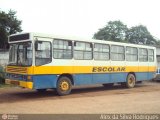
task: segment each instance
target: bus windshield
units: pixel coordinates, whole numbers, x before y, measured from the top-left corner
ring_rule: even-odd
[[[12,44],[10,45],[9,58],[9,65],[25,66],[29,66],[32,65],[32,43],[30,42],[23,42],[25,43]]]

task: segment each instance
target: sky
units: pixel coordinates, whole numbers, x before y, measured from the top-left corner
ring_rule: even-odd
[[[32,32],[45,33],[59,35],[72,36],[84,38],[92,38],[95,32],[96,32],[101,28],[105,26],[110,21],[119,20],[129,27],[140,25],[145,25],[153,36],[160,39],[160,0],[0,0],[0,10],[8,12],[7,11],[10,9],[17,11],[17,18],[22,21],[22,26],[23,32]]]

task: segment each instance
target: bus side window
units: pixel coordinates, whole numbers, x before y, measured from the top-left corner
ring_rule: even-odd
[[[152,49],[148,49],[148,58],[149,62],[153,62],[154,60],[154,50]]]
[[[74,58],[78,60],[91,60],[92,58],[92,44],[91,43],[81,42],[74,42]]]
[[[37,43],[37,47],[35,53],[35,63],[38,67],[38,65],[42,65],[50,63],[52,61],[51,46],[51,42],[45,41],[37,41],[36,45]]]
[[[56,38],[53,42],[53,57],[57,59],[72,59],[72,41],[57,39]]]
[[[115,45],[111,45],[111,60],[116,61],[124,61],[125,59],[125,54],[124,47],[122,46]]]
[[[148,60],[148,53],[146,48],[139,48],[139,61],[142,62],[147,62]]]
[[[126,49],[126,61],[138,61],[138,49],[134,47],[131,47],[127,46]]]
[[[97,43],[99,44],[95,43],[94,46],[94,53],[93,51],[94,59],[97,60],[109,60],[109,45],[105,44],[101,44]]]

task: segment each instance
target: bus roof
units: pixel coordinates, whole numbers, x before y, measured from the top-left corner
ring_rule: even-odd
[[[9,36],[9,40],[10,38],[10,37],[14,36],[25,35],[27,34],[31,37],[29,38],[34,40],[35,37],[44,38],[60,39],[70,40],[75,41],[82,41],[87,42],[100,43],[109,44],[118,45],[131,46],[136,47],[155,48],[154,46],[145,45],[141,44],[135,44],[127,43],[119,42],[109,41],[101,40],[93,39],[83,38],[72,36],[73,37],[69,36],[56,35],[41,33],[30,32],[26,32],[28,33],[23,33],[13,34]],[[9,43],[15,43],[20,42],[20,40],[14,41],[10,41],[8,40]],[[29,39],[28,40],[24,40],[24,41],[28,41]]]

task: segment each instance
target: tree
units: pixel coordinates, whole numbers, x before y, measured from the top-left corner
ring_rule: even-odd
[[[133,27],[131,27],[126,33],[126,38],[128,41],[128,42],[136,44],[146,44],[151,45],[152,43],[152,45],[156,44],[157,41],[156,41],[145,26],[141,25]]]
[[[126,25],[125,25],[120,21],[109,21],[107,25],[103,28],[99,29],[100,30],[96,33],[95,33],[93,37],[94,39],[107,40],[119,42],[123,42],[125,39],[125,34],[128,29]]]
[[[0,46],[1,44],[0,48],[4,48],[5,50],[8,41],[8,37],[10,34],[14,34],[18,32],[21,32],[22,31],[21,26],[22,21],[18,20],[16,16],[16,11],[10,10],[9,9],[8,13],[3,12],[5,11],[0,11],[0,37],[1,35],[0,40],[0,44],[1,42]]]
[[[160,40],[157,40],[157,46],[160,46]]]

